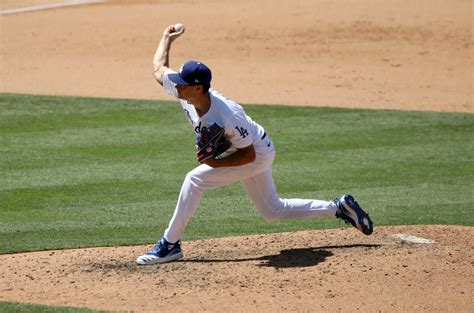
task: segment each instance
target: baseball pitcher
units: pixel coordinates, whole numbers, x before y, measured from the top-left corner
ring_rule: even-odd
[[[182,25],[171,25],[165,29],[153,59],[154,75],[158,83],[163,87],[165,92],[179,99],[185,116],[196,136],[196,156],[200,165],[189,172],[184,179],[173,216],[163,236],[148,253],[138,257],[137,263],[143,265],[170,262],[184,257],[179,241],[187,224],[198,208],[203,194],[206,190],[222,187],[240,181],[256,208],[265,220],[277,220],[318,216],[337,217],[351,224],[365,234],[370,235],[373,231],[372,221],[351,195],[347,194],[333,201],[326,201],[310,199],[283,199],[278,196],[272,176],[272,164],[275,157],[275,146],[264,128],[247,115],[240,105],[211,88],[212,72],[206,65],[197,61],[187,61],[178,72],[169,69],[169,53],[172,42],[184,33],[185,29]]]

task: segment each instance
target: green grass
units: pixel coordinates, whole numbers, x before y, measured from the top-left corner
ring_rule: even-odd
[[[0,312],[5,312],[5,313],[9,312],[22,313],[41,313],[45,312],[50,313],[84,313],[107,312],[105,311],[99,311],[83,308],[54,307],[48,306],[38,305],[34,305],[19,303],[14,303],[4,302],[0,301]]]
[[[194,159],[194,135],[178,103],[170,102],[36,96],[0,94],[0,253],[5,253],[62,248],[140,244],[153,242],[161,236],[171,217],[183,178],[197,164]],[[323,199],[332,199],[346,192],[352,192],[370,213],[376,225],[441,224],[474,225],[472,210],[474,131],[474,114],[386,111],[274,106],[257,106],[245,105],[246,112],[265,127],[277,147],[277,157],[274,164],[274,177],[280,196]],[[191,220],[183,240],[248,234],[343,227],[337,219],[306,219],[275,222],[263,221],[239,184],[206,193],[197,214]]]

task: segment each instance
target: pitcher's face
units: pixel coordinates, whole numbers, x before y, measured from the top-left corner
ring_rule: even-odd
[[[190,101],[191,101],[202,93],[202,86],[198,85],[187,86],[183,85],[176,85],[176,87],[178,94],[178,98],[183,100]]]

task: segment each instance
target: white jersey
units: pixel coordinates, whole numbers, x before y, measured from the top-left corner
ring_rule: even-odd
[[[193,126],[195,133],[199,133],[204,127],[208,127],[216,123],[225,130],[226,137],[232,144],[228,152],[230,152],[253,145],[257,155],[264,155],[268,152],[271,145],[270,140],[262,126],[255,122],[248,116],[244,113],[243,107],[214,90],[210,89],[209,91],[211,103],[210,109],[203,116],[199,117],[193,105],[189,103],[185,100],[179,99],[182,107],[188,120]],[[169,69],[163,74],[163,86],[165,92],[178,98],[178,95],[175,84],[169,80],[168,75],[175,72]]]

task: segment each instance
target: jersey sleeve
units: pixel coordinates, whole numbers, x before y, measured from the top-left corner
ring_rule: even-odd
[[[227,121],[226,126],[226,132],[229,137],[230,142],[232,143],[232,147],[239,148],[237,149],[248,147],[253,143],[251,131],[252,129],[246,117],[242,114],[237,113],[232,115],[232,117]]]
[[[176,85],[169,79],[168,75],[174,73],[176,73],[170,69],[167,69],[163,75],[163,86],[165,93],[166,93],[175,97],[178,98],[177,90],[176,89]]]

